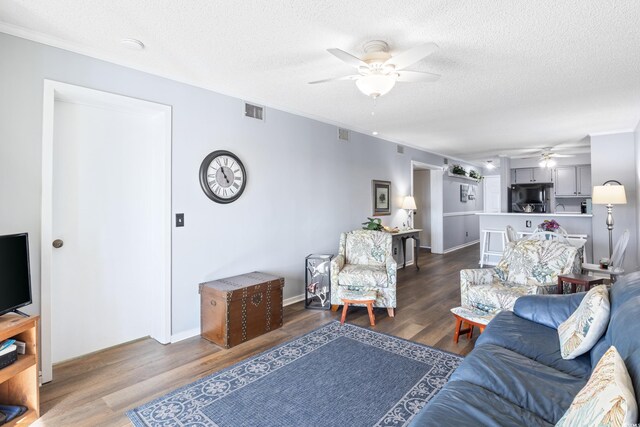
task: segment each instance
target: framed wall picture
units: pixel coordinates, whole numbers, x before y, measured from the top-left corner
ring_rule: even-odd
[[[391,181],[372,180],[372,188],[373,210],[373,216],[391,215]]]
[[[468,199],[469,189],[469,185],[467,184],[461,184],[460,187],[460,201],[464,203],[466,203]]]

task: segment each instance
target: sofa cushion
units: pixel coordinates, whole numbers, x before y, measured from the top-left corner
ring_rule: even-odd
[[[465,359],[451,377],[451,381],[466,381],[484,388],[513,403],[539,416],[549,423],[555,423],[561,418],[570,405],[574,397],[586,382],[586,379],[573,376],[535,361],[513,351],[491,344],[484,344],[476,347]]]
[[[485,426],[490,427],[523,425],[528,426],[552,426],[548,422],[534,414],[474,384],[462,381],[450,381],[416,416],[409,426],[431,426],[435,427],[448,426]]]
[[[562,357],[566,359],[572,359],[591,350],[606,331],[609,321],[610,308],[609,299],[609,292],[606,286],[601,285],[593,288],[587,293],[574,313],[564,322],[558,326],[558,332],[560,343]]]
[[[517,300],[513,310],[516,315],[524,319],[547,326],[556,330],[559,324],[565,321],[576,310],[586,293],[581,291],[580,293],[561,295],[535,295],[523,296]]]
[[[630,378],[624,363],[616,349],[612,345],[597,364],[588,382],[575,397],[569,409],[558,423],[557,426],[610,425],[616,426],[629,425],[637,425],[638,410]]]
[[[586,380],[591,372],[591,363],[589,355],[583,355],[571,360],[566,360],[562,358],[556,329],[551,328],[522,318],[510,311],[501,311],[489,324],[476,341],[476,346],[491,344],[503,347],[560,371]]]
[[[508,264],[507,281],[519,285],[534,285],[557,282],[557,274],[567,274],[572,271],[577,253],[577,249],[571,245],[554,240],[539,240],[535,239],[529,240],[524,239],[516,242],[508,248],[503,257]]]
[[[372,287],[376,288],[387,287],[388,281],[387,271],[384,265],[377,266],[373,265],[360,265],[346,264],[340,272],[338,277],[339,285],[353,288]]]

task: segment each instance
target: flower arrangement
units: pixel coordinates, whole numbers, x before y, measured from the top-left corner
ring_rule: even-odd
[[[545,221],[537,226],[541,230],[552,232],[556,232],[560,228],[560,224],[559,223],[552,219],[553,220],[543,220]]]

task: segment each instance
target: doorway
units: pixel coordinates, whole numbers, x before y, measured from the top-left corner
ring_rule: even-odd
[[[415,200],[417,208],[414,215],[414,227],[424,230],[420,233],[420,242],[422,248],[430,248],[432,253],[442,254],[444,252],[443,241],[443,168],[440,166],[432,165],[415,161],[411,161],[411,193]]]
[[[501,196],[500,175],[490,175],[484,177],[484,192],[483,190],[484,198],[484,213],[497,213],[501,212]]]
[[[52,381],[52,364],[149,335],[163,344],[170,342],[171,239],[171,107],[53,81],[46,81],[44,90],[41,254],[42,382]]]

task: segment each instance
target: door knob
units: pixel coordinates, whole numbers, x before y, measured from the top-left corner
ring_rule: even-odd
[[[58,248],[62,247],[64,243],[63,240],[59,239],[57,239],[53,241],[52,244],[54,248]]]

